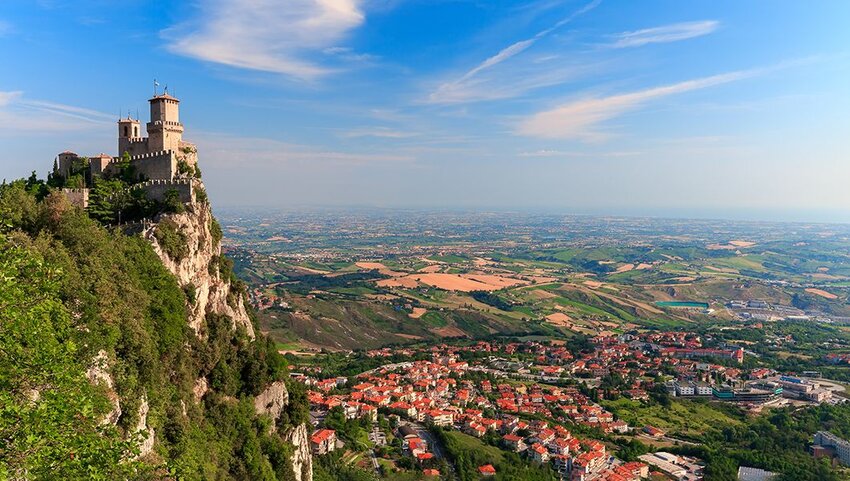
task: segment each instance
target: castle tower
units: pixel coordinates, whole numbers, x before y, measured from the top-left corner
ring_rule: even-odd
[[[140,122],[139,121],[128,116],[127,118],[122,118],[118,120],[118,156],[120,157],[125,152],[131,153],[129,154],[134,156],[134,149],[133,142],[137,142],[141,140]]]
[[[179,121],[179,100],[167,93],[155,96],[149,100],[150,104],[150,113],[151,121],[147,124],[148,142],[148,148],[150,152],[155,152],[165,150],[178,151],[184,130],[183,126]]]
[[[75,153],[70,151],[66,151],[59,154],[58,155],[55,163],[56,169],[53,174],[57,174],[67,179],[73,169],[74,162],[78,160],[79,156]]]

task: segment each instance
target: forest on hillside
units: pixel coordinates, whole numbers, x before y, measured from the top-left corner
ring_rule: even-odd
[[[307,420],[307,407],[303,386],[288,381],[286,362],[264,336],[252,341],[224,316],[206,316],[207,339],[199,339],[187,325],[187,306],[194,300],[163,265],[147,240],[102,225],[35,177],[0,185],[0,362],[0,479],[252,479],[275,480],[292,479],[291,446],[269,430],[269,418],[255,416],[253,398],[272,381],[286,379],[290,402],[277,424],[281,430]],[[105,353],[109,382],[91,383],[85,374]],[[156,446],[150,455],[137,459],[138,440],[147,437],[149,428],[156,432]],[[193,395],[193,385],[201,375],[208,379],[210,391],[198,402]],[[148,403],[147,429],[138,431],[141,404]],[[120,399],[120,412],[115,416],[115,398]]]

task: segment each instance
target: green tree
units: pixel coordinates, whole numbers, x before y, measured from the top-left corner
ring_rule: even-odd
[[[100,423],[110,407],[106,396],[86,380],[84,367],[77,359],[72,318],[58,297],[58,284],[63,272],[52,267],[36,254],[21,248],[4,236],[0,238],[0,311],[2,315],[0,326],[0,460],[0,478],[23,477],[34,479],[115,479],[130,474],[133,468],[125,459],[132,454],[133,442],[122,440],[114,425]]]

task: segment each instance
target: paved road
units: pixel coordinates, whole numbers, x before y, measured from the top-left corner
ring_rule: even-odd
[[[433,453],[438,458],[444,458],[445,454],[442,446],[438,440],[422,425],[414,422],[408,422],[407,424],[413,428],[421,438],[427,442],[429,451]]]
[[[373,467],[375,471],[376,475],[380,476],[381,474],[379,465],[374,449],[370,450],[370,457]]]

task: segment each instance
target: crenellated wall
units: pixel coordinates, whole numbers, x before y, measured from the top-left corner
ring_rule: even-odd
[[[172,180],[156,179],[133,185],[130,189],[143,189],[146,193],[148,199],[161,202],[165,200],[166,194],[171,191],[176,191],[180,202],[185,203],[189,203],[194,202],[194,191],[193,180],[189,179],[176,179]]]
[[[88,207],[90,189],[84,188],[71,189],[69,188],[63,188],[62,191],[65,196],[70,203],[75,206],[84,209]]]
[[[159,151],[157,152],[147,153],[131,157],[130,162],[132,166],[136,168],[136,174],[138,178],[148,180],[172,180],[177,169],[177,154],[173,151]],[[117,174],[121,159],[115,157],[103,170],[104,172],[113,175]]]

